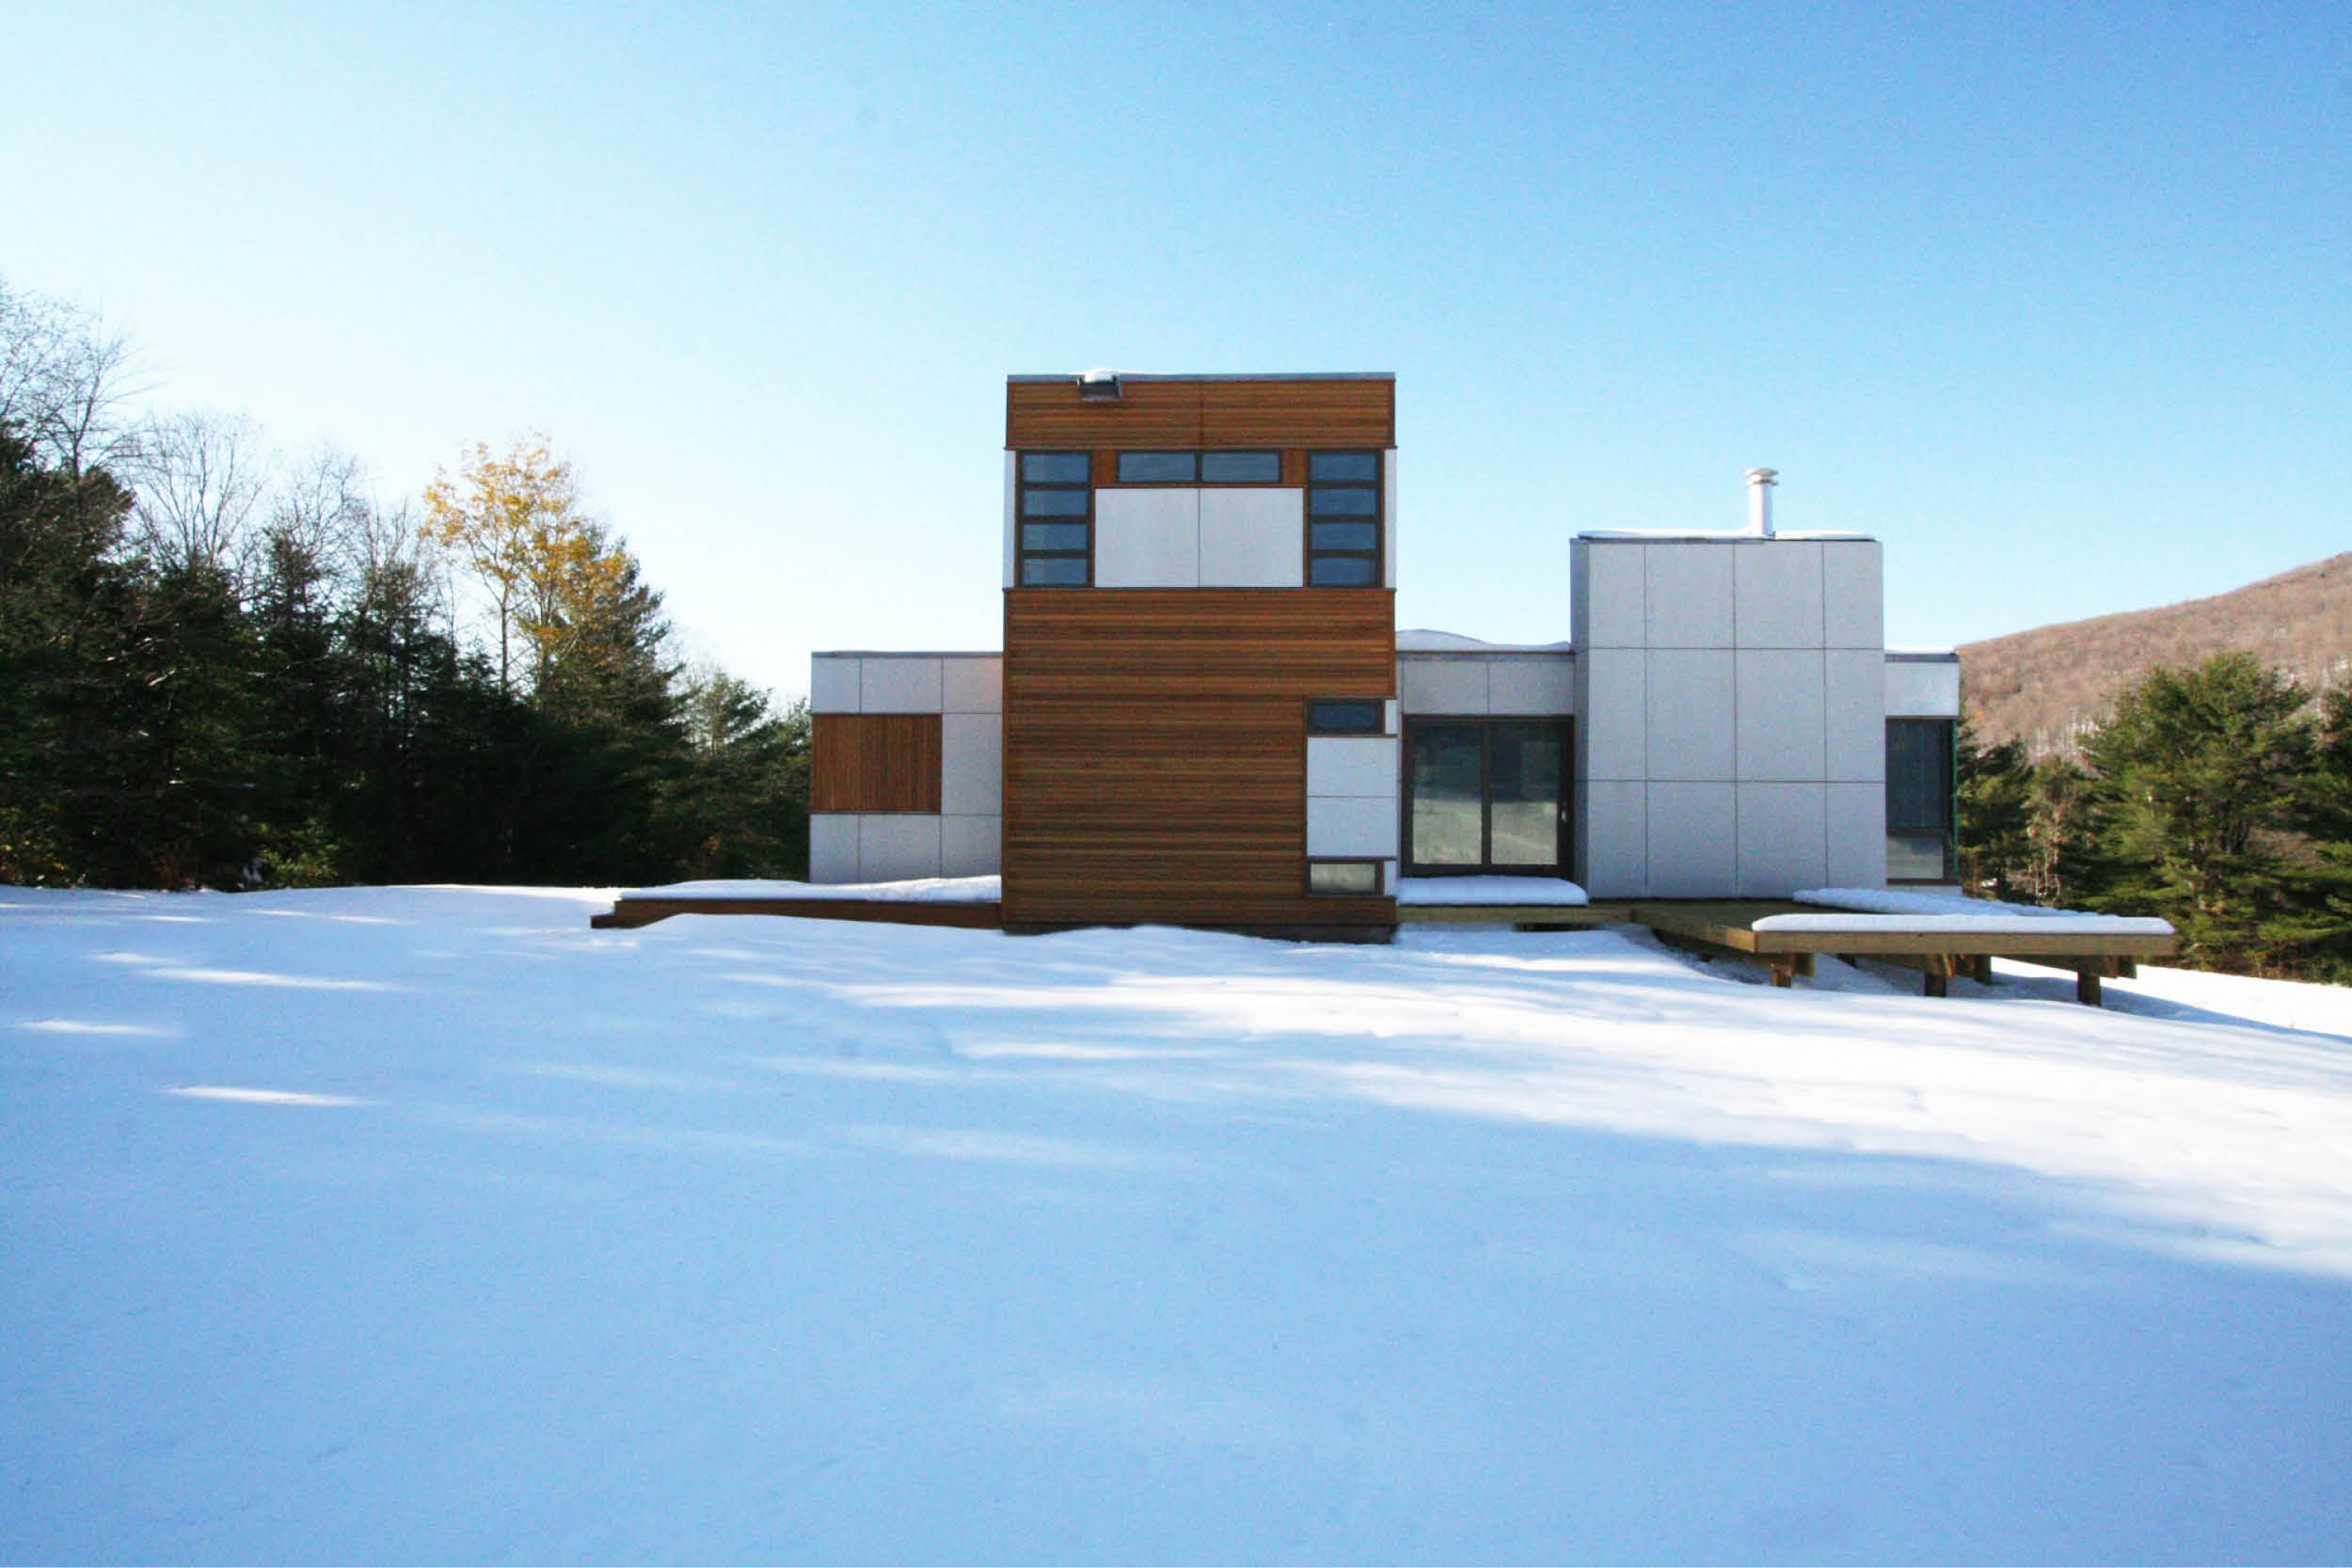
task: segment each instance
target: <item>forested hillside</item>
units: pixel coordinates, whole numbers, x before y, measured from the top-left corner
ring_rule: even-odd
[[[378,499],[358,460],[330,450],[286,461],[245,420],[210,414],[128,414],[125,345],[71,307],[0,291],[0,880],[24,883],[233,888],[342,882],[644,882],[685,876],[798,874],[805,864],[806,719],[716,669],[684,669],[654,590],[617,531],[581,510],[567,464],[540,437],[470,449],[413,504]]]
[[[2084,730],[2106,714],[2118,693],[2158,666],[2192,666],[2225,649],[2244,651],[2266,667],[2286,671],[2313,692],[2344,685],[2352,664],[2352,554],[2344,554],[2215,596],[2149,610],[2045,626],[1961,647],[1964,694],[1980,736],[1989,743],[2019,738],[2036,759],[2076,752]]]

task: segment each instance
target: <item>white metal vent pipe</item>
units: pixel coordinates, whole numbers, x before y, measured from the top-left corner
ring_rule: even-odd
[[[1773,533],[1772,515],[1772,489],[1776,483],[1776,470],[1765,467],[1748,469],[1745,475],[1750,499],[1748,533],[1760,537],[1771,537]]]

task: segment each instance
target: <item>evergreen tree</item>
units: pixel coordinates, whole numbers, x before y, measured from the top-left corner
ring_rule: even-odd
[[[2022,740],[2014,738],[1987,747],[1978,743],[1971,716],[1963,716],[1955,747],[1958,782],[1958,847],[1962,884],[1973,894],[2001,900],[2030,898],[2030,886],[2033,768]]]
[[[2283,836],[2296,822],[2312,757],[2312,726],[2301,712],[2308,695],[2290,675],[2264,668],[2246,653],[2222,653],[2193,669],[2158,668],[2119,698],[2113,715],[2086,740],[2101,847],[2114,869],[2092,907],[2159,914],[2181,930],[2183,956],[2202,967],[2247,968],[2262,960],[2279,942],[2299,939]]]

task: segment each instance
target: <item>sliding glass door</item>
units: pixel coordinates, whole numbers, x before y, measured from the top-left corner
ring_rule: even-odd
[[[1562,721],[1453,719],[1408,720],[1406,727],[1406,867],[1407,874],[1565,873],[1569,858],[1569,725]]]

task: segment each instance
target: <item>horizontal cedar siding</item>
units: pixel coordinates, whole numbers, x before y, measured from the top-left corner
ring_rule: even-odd
[[[818,714],[811,717],[811,811],[821,812],[907,813],[935,814],[940,811],[942,723],[938,714]]]
[[[1387,380],[1130,381],[1118,400],[1082,401],[1075,381],[1008,383],[1007,447],[1011,450],[1107,448],[1180,450],[1278,447],[1386,448],[1394,445],[1394,382]]]
[[[1311,696],[1393,694],[1393,594],[1386,591],[1096,590],[1086,594],[1015,591],[1007,594],[1004,915],[1012,925],[1150,921],[1224,926],[1391,925],[1392,899],[1305,897],[1304,702]]]

